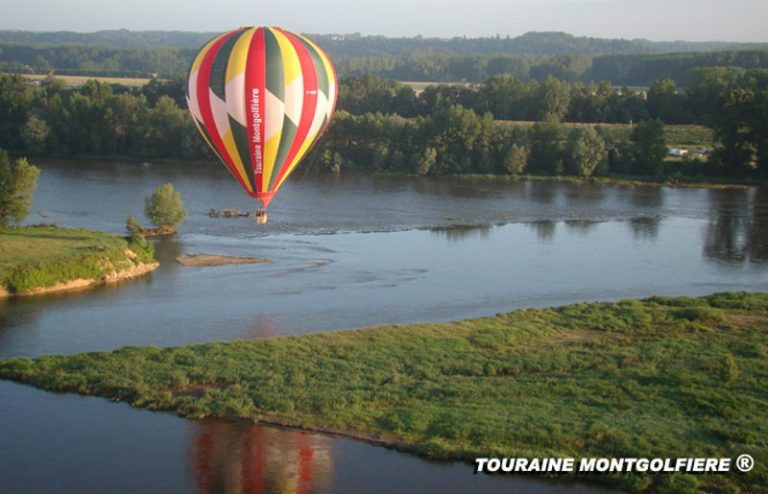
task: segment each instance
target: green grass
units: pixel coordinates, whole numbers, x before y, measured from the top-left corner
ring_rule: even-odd
[[[557,308],[520,310],[491,317],[448,323],[407,325],[165,349],[130,347],[111,352],[0,361],[0,376],[47,389],[108,397],[151,409],[172,410],[185,417],[239,418],[343,433],[376,440],[431,458],[470,460],[477,456],[586,456],[679,457],[754,455],[757,467],[749,474],[655,476],[640,474],[613,474],[599,479],[636,492],[768,492],[768,293],[728,293],[699,298],[682,297],[571,305]]]
[[[80,229],[69,229],[52,226],[33,226],[29,227],[0,229],[0,285],[12,293],[22,293],[37,288],[54,285],[59,282],[82,278],[97,278],[121,268],[130,266],[134,262],[125,254],[128,248],[138,255],[136,260],[144,262],[154,262],[152,245],[138,238],[130,240],[111,234]]]

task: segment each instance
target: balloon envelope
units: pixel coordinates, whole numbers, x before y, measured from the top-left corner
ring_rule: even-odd
[[[265,208],[288,176],[326,128],[334,111],[337,93],[336,73],[328,57],[320,48],[307,38],[276,27],[245,27],[220,35],[208,42],[197,55],[190,70],[187,89],[188,108],[199,131],[214,152],[251,196],[259,199]]]

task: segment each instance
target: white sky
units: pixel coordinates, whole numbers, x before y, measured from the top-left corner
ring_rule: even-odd
[[[362,0],[0,0],[0,28],[39,31],[67,30],[88,32],[106,29],[207,31],[224,31],[243,25],[278,25],[294,31],[312,33],[351,33],[431,37],[519,35],[529,31],[564,31],[572,34],[609,38],[645,38],[653,40],[679,40],[768,41],[768,0],[384,0],[373,2]]]

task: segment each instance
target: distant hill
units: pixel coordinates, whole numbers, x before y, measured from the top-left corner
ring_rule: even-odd
[[[372,74],[394,80],[448,82],[482,82],[495,75],[509,75],[521,80],[543,80],[550,75],[569,82],[608,80],[618,85],[645,86],[658,79],[674,79],[679,86],[689,83],[692,68],[721,66],[750,68],[768,68],[768,43],[698,42],[677,41],[669,42],[581,37],[559,32],[537,32],[515,37],[457,38],[393,38],[355,34],[312,34],[308,35],[328,52],[342,77]],[[139,31],[115,30],[90,33],[6,31],[0,31],[0,71],[11,72],[122,77],[183,77],[198,49],[216,34],[173,31]]]
[[[47,32],[38,32],[7,30],[0,30],[0,44],[14,44],[32,47],[73,46],[102,47],[107,48],[155,48],[159,47],[178,48],[199,48],[217,33],[204,33],[173,31],[146,31],[108,30],[89,33],[83,33],[67,31]]]
[[[754,49],[768,49],[768,43],[704,42],[673,41],[658,42],[641,39],[608,39],[589,37],[579,37],[561,32],[531,32],[515,37],[497,37],[476,38],[456,37],[448,39],[442,38],[365,36],[358,34],[311,34],[310,36],[336,57],[355,57],[388,54],[399,55],[408,52],[434,51],[459,55],[498,54],[513,54],[539,56],[574,54],[583,54],[591,57],[610,54],[655,54],[685,52],[701,52]],[[0,32],[0,44],[17,44],[29,46],[78,46],[128,48],[154,48],[161,47],[197,49],[216,34],[174,31],[143,31],[111,30],[83,33],[63,31],[57,32],[35,32],[6,30]]]

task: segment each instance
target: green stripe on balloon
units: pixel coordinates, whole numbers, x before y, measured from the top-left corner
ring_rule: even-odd
[[[266,89],[281,101],[285,102],[285,91],[284,68],[278,41],[270,29],[264,29],[265,39],[266,80]]]
[[[284,119],[282,130],[282,134],[275,162],[275,166],[270,181],[269,188],[266,190],[272,190],[283,167],[288,166],[290,164],[285,162],[287,155],[296,136],[298,128],[287,116]]]
[[[252,190],[256,191],[256,186],[254,177],[251,157],[248,131],[247,127],[243,126],[230,116],[229,117],[229,122],[237,152],[242,161],[246,177],[245,178],[251,186]]]
[[[244,30],[232,36],[224,42],[216,55],[211,70],[209,86],[212,92],[222,100],[226,99],[225,98],[226,71],[230,56],[233,48],[238,38],[242,35]]]

